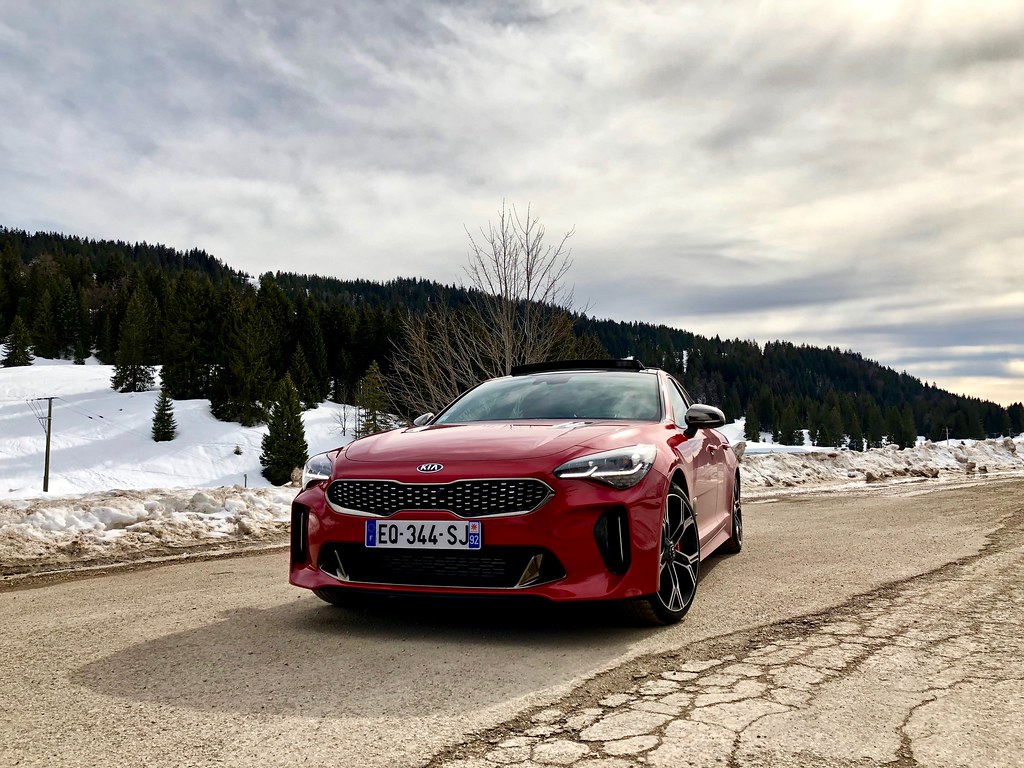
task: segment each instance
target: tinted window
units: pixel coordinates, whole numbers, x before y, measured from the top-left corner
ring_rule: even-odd
[[[611,372],[570,372],[514,377],[488,381],[468,393],[437,418],[435,423],[446,423],[503,420],[537,419],[560,420],[632,420],[657,421],[662,417],[657,376],[648,374]]]

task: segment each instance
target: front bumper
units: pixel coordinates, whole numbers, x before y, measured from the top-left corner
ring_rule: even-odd
[[[326,505],[324,483],[301,492],[293,502],[290,583],[309,589],[334,587],[386,593],[486,595],[534,595],[558,601],[630,598],[657,590],[659,540],[666,480],[653,470],[640,484],[623,492],[585,481],[560,481],[549,477],[541,478],[555,493],[541,508],[527,514],[479,519],[483,527],[483,547],[478,551],[377,550],[364,547],[366,517],[338,513]],[[387,520],[448,521],[465,519],[443,511],[402,511]]]

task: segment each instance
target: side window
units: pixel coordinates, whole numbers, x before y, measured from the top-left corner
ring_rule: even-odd
[[[673,419],[675,424],[680,427],[685,427],[685,414],[689,406],[688,399],[683,395],[681,390],[677,383],[670,378],[669,397],[673,413]]]

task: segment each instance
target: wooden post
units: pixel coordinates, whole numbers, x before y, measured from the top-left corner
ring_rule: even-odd
[[[48,492],[48,488],[50,461],[51,433],[52,421],[52,405],[53,397],[48,397],[48,403],[45,451],[43,487],[43,492]]]

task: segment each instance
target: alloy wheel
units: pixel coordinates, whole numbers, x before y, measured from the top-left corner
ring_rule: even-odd
[[[666,499],[662,525],[659,586],[656,596],[664,608],[673,613],[684,613],[695,596],[699,571],[700,556],[699,539],[693,513],[688,500],[678,493],[670,492]]]

